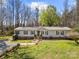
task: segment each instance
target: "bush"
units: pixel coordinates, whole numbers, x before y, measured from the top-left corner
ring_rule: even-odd
[[[74,39],[77,44],[79,44],[79,38],[76,38]]]
[[[75,31],[79,32],[79,28],[75,28]]]
[[[79,43],[79,34],[77,33],[72,33],[74,34],[70,36],[70,39],[74,40],[78,45]]]
[[[18,39],[18,35],[16,34],[14,35],[13,36],[13,40],[14,40]]]
[[[9,30],[11,31],[7,31],[5,34],[9,36],[13,35],[14,31],[15,30]]]

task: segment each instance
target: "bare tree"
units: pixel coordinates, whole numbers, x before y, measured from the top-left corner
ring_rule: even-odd
[[[62,21],[63,21],[63,25],[66,26],[67,26],[68,22],[68,10],[69,12],[68,7],[68,0],[64,0],[64,11]]]
[[[16,26],[17,27],[18,27],[20,22],[19,18],[20,16],[18,15],[20,15],[21,3],[22,3],[21,0],[15,0],[15,16],[16,24],[15,22]]]
[[[37,27],[39,24],[38,22],[39,18],[39,10],[37,6],[35,10],[36,11],[35,16],[36,14],[36,20],[35,21]]]
[[[8,22],[8,23],[10,27],[14,24],[15,18],[15,13],[14,15],[15,11],[15,0],[7,0],[7,16],[8,20],[7,18]]]
[[[30,22],[29,24],[29,20],[31,22],[30,20],[31,16],[31,8],[29,6],[25,5],[23,5],[23,8],[21,14],[21,23],[23,23],[22,26],[25,26],[23,27],[28,26],[29,26]]]
[[[3,23],[5,15],[5,10],[3,0],[0,0],[0,23],[1,33],[2,35],[4,31],[4,27]]]
[[[79,0],[76,0],[76,17],[77,23],[79,26]]]

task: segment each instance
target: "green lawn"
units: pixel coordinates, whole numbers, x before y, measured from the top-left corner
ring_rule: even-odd
[[[33,41],[31,40],[21,40],[23,39],[19,40],[11,41],[8,43],[31,43]]]
[[[8,42],[9,43],[29,43],[33,41],[29,39],[28,40],[26,39],[27,40],[21,39],[13,41],[11,41],[12,38],[12,36],[0,36],[0,40],[7,40],[11,42]]]
[[[74,41],[64,40],[45,40],[41,42],[37,45],[25,47],[20,47],[18,50],[18,55],[19,57],[18,58],[21,59],[79,59],[79,45],[77,45]],[[13,59],[17,59],[17,58],[13,58]],[[12,59],[12,56],[11,58]]]
[[[12,36],[0,36],[0,40],[6,40],[12,38]]]

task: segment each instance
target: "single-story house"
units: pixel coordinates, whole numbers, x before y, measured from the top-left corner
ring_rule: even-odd
[[[68,37],[67,32],[68,34],[71,30],[71,28],[67,27],[19,27],[15,29],[15,33],[13,33],[19,37],[17,38],[34,38],[35,35],[37,35],[41,34],[42,36],[42,38],[60,38],[58,37],[64,38]]]

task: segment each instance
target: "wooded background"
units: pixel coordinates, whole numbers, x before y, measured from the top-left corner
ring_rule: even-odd
[[[24,27],[31,26],[31,27],[38,26],[67,26],[73,28],[79,28],[79,0],[76,0],[76,5],[71,7],[70,11],[69,8],[68,2],[69,4],[68,0],[64,0],[64,4],[63,2],[64,8],[64,12],[62,14],[58,14],[55,6],[51,5],[48,6],[46,10],[44,10],[40,13],[39,14],[39,10],[37,6],[33,12],[31,9],[32,8],[22,2],[22,0],[6,0],[6,2],[3,2],[3,0],[0,0],[0,35],[12,35],[14,33],[14,29],[17,27]]]

